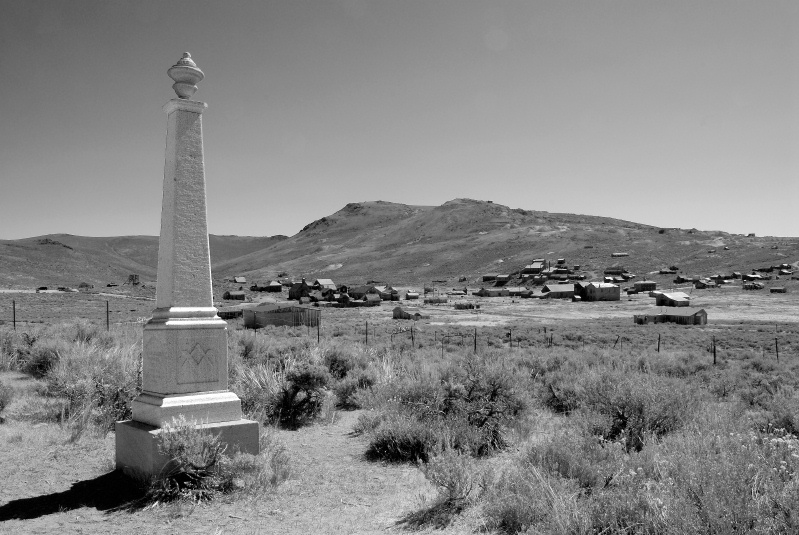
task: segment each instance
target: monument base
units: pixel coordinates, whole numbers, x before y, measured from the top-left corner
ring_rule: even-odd
[[[158,451],[158,438],[164,429],[132,420],[116,422],[115,428],[116,440],[116,467],[131,477],[146,480],[159,475],[169,459]],[[222,442],[227,444],[227,453],[231,454],[238,451],[255,455],[259,453],[259,423],[254,421],[241,419],[236,421],[199,424],[198,428],[219,435]]]
[[[241,419],[242,415],[240,399],[233,392],[223,391],[219,392],[200,392],[191,394],[161,395],[144,392],[132,402],[132,420],[158,427],[172,423],[174,418],[182,415],[188,421],[211,423],[234,421]]]

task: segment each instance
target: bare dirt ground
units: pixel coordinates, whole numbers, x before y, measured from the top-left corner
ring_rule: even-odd
[[[433,487],[414,466],[370,462],[364,459],[365,441],[350,433],[360,411],[338,412],[332,422],[304,428],[297,431],[274,430],[290,451],[292,476],[273,493],[256,499],[224,500],[194,507],[170,506],[136,512],[114,511],[136,495],[126,490],[121,479],[113,471],[114,433],[105,437],[87,436],[74,443],[67,442],[68,433],[55,424],[42,424],[30,430],[30,423],[12,421],[0,427],[0,444],[4,452],[0,464],[4,482],[0,489],[0,533],[104,533],[137,534],[233,533],[238,534],[315,534],[404,532],[403,519],[436,494]],[[32,381],[18,374],[4,374],[2,379],[20,392],[32,387]],[[463,532],[452,526],[441,534]]]

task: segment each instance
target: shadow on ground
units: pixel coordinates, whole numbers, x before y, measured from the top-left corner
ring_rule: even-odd
[[[29,498],[14,500],[0,506],[0,522],[15,519],[31,519],[55,513],[86,507],[94,508],[100,511],[109,511],[134,510],[139,509],[145,494],[145,489],[135,481],[127,477],[119,469],[90,480],[80,481],[73,484],[71,488],[65,491]]]

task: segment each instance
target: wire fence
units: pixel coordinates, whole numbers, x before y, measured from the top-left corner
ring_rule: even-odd
[[[254,335],[268,327],[290,329],[296,335],[303,335],[318,341],[345,337],[363,345],[415,350],[424,348],[440,350],[443,356],[447,350],[470,350],[475,353],[497,350],[550,350],[565,348],[576,350],[643,351],[649,352],[680,351],[707,354],[715,365],[719,359],[738,359],[758,356],[777,360],[795,357],[799,348],[799,325],[753,324],[744,327],[730,325],[678,326],[671,330],[667,324],[643,326],[615,327],[609,332],[588,323],[559,326],[536,325],[529,327],[466,327],[434,325],[413,321],[400,324],[396,320],[374,321],[364,320],[363,324],[328,322],[323,324],[321,311],[304,309],[298,313],[274,314],[267,321],[254,324]],[[114,325],[145,324],[150,316],[131,316],[138,309],[111,307],[111,300],[92,300],[93,313],[74,318],[102,325],[108,330]],[[48,322],[38,319],[30,319],[14,298],[10,304],[8,323],[14,330]],[[234,329],[248,328],[243,320],[235,318],[229,322]],[[139,314],[153,303],[144,302]],[[711,334],[701,327],[711,327],[716,333]]]

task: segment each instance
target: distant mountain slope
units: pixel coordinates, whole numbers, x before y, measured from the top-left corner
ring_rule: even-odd
[[[82,282],[103,286],[110,282],[122,283],[126,281],[129,274],[139,274],[142,281],[154,281],[156,277],[158,249],[158,236],[86,237],[63,234],[56,234],[18,240],[0,240],[0,287],[75,286]],[[285,238],[284,236],[266,237],[211,236],[209,240],[212,263],[221,262],[259,250]]]
[[[748,271],[755,267],[799,261],[799,238],[748,237],[721,232],[690,229],[666,229],[604,217],[512,209],[489,201],[456,199],[439,206],[414,206],[381,201],[350,203],[337,212],[310,223],[294,236],[254,237],[210,236],[213,275],[216,281],[231,275],[246,274],[251,281],[266,281],[285,271],[290,277],[331,278],[337,282],[362,283],[370,279],[399,284],[415,284],[438,279],[454,283],[461,276],[474,283],[483,273],[514,273],[535,258],[565,258],[568,265],[580,264],[589,277],[601,277],[605,267],[618,264],[640,275],[676,264],[684,274],[708,275],[719,272]],[[157,267],[157,237],[143,236],[92,238],[67,235],[54,235],[0,242],[0,286],[75,285],[82,281],[97,284],[125,281],[129,273],[138,273],[143,280],[154,281]],[[629,253],[625,258],[610,258],[613,252]]]
[[[338,281],[362,282],[369,279],[390,281],[394,283],[416,283],[437,279],[455,280],[462,275],[473,281],[486,272],[511,273],[538,257],[551,259],[566,258],[568,265],[579,264],[597,277],[606,266],[618,264],[641,274],[675,264],[688,274],[749,269],[759,265],[796,261],[799,256],[798,240],[791,238],[754,238],[714,231],[703,232],[691,229],[665,229],[611,218],[513,209],[487,201],[457,199],[438,206],[412,206],[381,201],[352,203],[335,213],[310,223],[298,234],[264,249],[217,265],[216,272],[244,272],[254,279],[268,279],[283,271],[293,276],[328,277]],[[629,257],[612,259],[611,252],[627,252]]]

